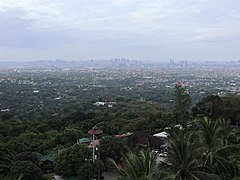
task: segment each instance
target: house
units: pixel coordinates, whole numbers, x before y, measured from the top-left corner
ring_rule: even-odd
[[[161,138],[166,138],[170,135],[166,132],[165,131],[158,133],[153,135],[153,136]]]
[[[157,148],[164,144],[164,141],[160,138],[158,138],[149,134],[149,133],[142,131],[138,131],[140,132],[135,132],[133,135],[129,136],[128,141],[128,145],[130,146],[134,146],[132,147],[138,146],[144,148]]]
[[[110,108],[114,106],[115,104],[116,106],[116,102],[94,102],[93,105],[98,107],[102,106],[106,106]]]
[[[103,106],[107,103],[103,102],[96,102],[92,104],[95,106]]]
[[[80,138],[78,142],[78,143],[82,144],[86,144],[89,145],[90,144],[92,140],[89,138]]]
[[[51,156],[43,156],[40,160],[39,164],[43,172],[48,173],[50,173],[54,171],[54,168],[55,158]]]
[[[95,139],[97,140],[93,140],[90,138],[79,138],[81,139],[77,140],[77,144],[85,144],[89,147],[87,148],[92,148],[94,144],[94,146],[100,145],[99,144],[99,142],[100,140]]]
[[[128,137],[132,135],[133,133],[128,132],[124,134],[121,134],[115,135],[115,137],[120,139]]]

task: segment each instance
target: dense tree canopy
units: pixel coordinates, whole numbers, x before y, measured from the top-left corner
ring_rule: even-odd
[[[170,136],[166,162],[172,166],[162,166],[159,170],[160,174],[153,172],[163,179],[168,176],[177,178],[204,177],[217,177],[230,179],[239,176],[239,164],[240,160],[236,153],[238,149],[240,138],[239,134],[240,114],[239,106],[240,98],[236,96],[221,97],[214,95],[206,96],[191,109],[191,98],[186,86],[180,83],[175,86],[171,95],[170,88],[157,87],[153,90],[147,85],[138,89],[130,90],[131,81],[127,80],[129,88],[120,91],[117,87],[99,89],[95,87],[83,87],[89,91],[78,90],[79,83],[69,87],[61,86],[63,89],[61,99],[54,100],[56,93],[49,90],[47,86],[42,89],[40,94],[32,94],[33,88],[22,84],[20,89],[24,93],[11,92],[22,99],[27,98],[26,105],[20,103],[16,104],[10,95],[2,96],[1,102],[8,103],[8,98],[10,103],[9,107],[16,108],[16,111],[0,112],[0,169],[1,179],[6,179],[12,177],[17,178],[24,175],[27,179],[32,172],[41,176],[39,169],[39,157],[48,156],[59,156],[55,165],[56,173],[65,176],[77,176],[85,179],[88,175],[88,170],[92,167],[91,158],[91,150],[83,145],[76,145],[78,138],[89,137],[88,130],[97,125],[104,131],[100,138],[100,156],[106,167],[108,157],[112,158],[118,163],[128,156],[124,156],[129,150],[150,149],[158,148],[162,150],[161,146],[165,141],[161,139],[160,145],[153,145],[153,134],[164,131],[169,131]],[[94,101],[115,102],[114,106],[93,106]],[[129,138],[118,139],[114,136],[128,132],[134,133]],[[180,124],[184,126],[180,132],[173,130],[176,124]],[[116,85],[116,82],[112,81],[108,85]],[[143,160],[135,156],[134,160]],[[173,107],[168,104],[175,102]],[[14,84],[12,88],[20,87]],[[57,155],[58,151],[64,153]],[[62,80],[56,83],[62,84]]]
[[[88,160],[90,159],[91,155],[89,148],[85,145],[81,145],[75,144],[77,145],[72,146],[62,153],[59,157],[57,161],[56,168],[56,172],[60,175],[62,175],[66,177],[71,176],[79,176],[83,179],[88,177],[89,162]]]
[[[30,161],[16,161],[12,167],[11,170],[11,177],[15,178],[13,179],[19,179],[17,178],[28,180],[41,180],[42,172],[40,168],[35,164],[34,164]]]
[[[117,162],[119,162],[122,156],[126,151],[126,147],[124,147],[124,144],[122,140],[114,137],[107,137],[101,140],[100,148],[101,154],[101,159],[106,162],[108,158],[112,158],[113,159]]]
[[[5,175],[9,174],[11,168],[13,164],[15,159],[14,158],[14,152],[3,144],[1,142],[0,147],[0,175]]]

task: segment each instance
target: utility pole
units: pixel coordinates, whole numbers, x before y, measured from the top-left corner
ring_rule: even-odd
[[[95,126],[90,130],[88,131],[89,132],[87,133],[92,135],[92,151],[93,149],[92,156],[92,161],[94,166],[95,163],[95,159],[98,160],[97,163],[98,180],[100,180],[101,173],[100,168],[100,153],[99,144],[97,148],[96,146],[96,139],[95,135],[98,135],[103,133],[102,129],[101,131],[99,127]],[[96,156],[95,152],[97,149],[98,154]]]

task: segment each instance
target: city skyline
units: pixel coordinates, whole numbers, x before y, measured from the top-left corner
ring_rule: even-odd
[[[240,2],[236,0],[231,0],[227,1],[221,0],[201,0],[197,1],[191,0],[151,0],[147,1],[141,0],[104,0],[100,2],[98,0],[84,1],[71,0],[67,1],[33,0],[1,0],[0,5],[0,61],[26,61],[42,59],[67,59],[71,60],[76,59],[106,59],[118,57],[133,59],[157,61],[167,61],[171,58],[178,59],[195,60],[239,60],[239,54],[238,47],[240,44]]]

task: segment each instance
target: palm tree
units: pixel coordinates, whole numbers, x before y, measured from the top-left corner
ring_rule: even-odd
[[[131,152],[124,156],[122,166],[120,167],[112,160],[113,163],[119,174],[119,180],[168,180],[172,179],[181,180],[205,180],[236,179],[240,175],[238,167],[235,162],[235,154],[239,156],[240,147],[237,141],[233,141],[231,140],[234,134],[229,126],[227,126],[226,122],[213,121],[205,117],[203,120],[197,120],[192,124],[197,126],[191,126],[189,130],[171,129],[168,141],[169,146],[166,160],[160,163],[159,168],[156,168],[156,158],[150,151],[146,152],[140,151],[139,153],[135,154]]]
[[[227,120],[223,119],[219,119],[218,122],[219,126],[221,126],[221,135],[223,139],[223,145],[228,145],[239,144],[238,140],[237,139],[237,133],[235,129],[234,129],[230,126],[230,122]]]
[[[223,179],[230,178],[234,178],[239,176],[239,167],[235,164],[233,160],[235,155],[239,153],[240,147],[238,144],[228,144],[232,141],[230,141],[230,137],[233,135],[231,131],[227,131],[227,126],[225,125],[227,124],[222,121],[213,121],[207,118],[202,119],[204,120],[197,120],[198,128],[197,134],[199,135],[199,139],[202,147],[200,151],[202,156],[204,166],[208,166],[217,174]]]
[[[123,163],[121,167],[116,164],[113,160],[109,160],[112,162],[116,169],[119,175],[118,179],[121,180],[156,180],[154,177],[155,173],[156,157],[149,151],[143,152],[145,151],[140,151],[139,153],[135,153],[131,152],[124,156],[123,159]]]
[[[205,153],[207,154],[212,151],[220,147],[222,147],[222,138],[221,134],[222,130],[222,127],[218,125],[219,124],[215,122],[206,117],[204,117],[203,121],[202,119],[196,120],[196,124],[198,128],[197,134],[199,135],[200,139],[199,138],[201,145],[203,145],[206,152]]]
[[[168,140],[169,146],[167,161],[161,163],[160,167],[166,171],[169,172],[174,175],[174,179],[184,180],[207,179],[211,180],[220,178],[217,175],[212,173],[210,169],[206,166],[202,166],[199,151],[199,145],[193,135],[189,133],[185,133],[180,130],[175,131],[171,130],[173,131],[170,136]]]

